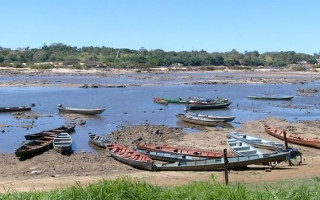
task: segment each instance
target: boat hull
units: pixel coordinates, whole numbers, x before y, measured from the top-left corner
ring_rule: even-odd
[[[288,142],[304,146],[316,148],[320,148],[320,140],[313,139],[304,137],[300,135],[288,132],[284,132],[286,131],[279,129],[274,128],[276,127],[272,127],[265,125],[264,127],[266,132],[271,135],[279,139],[284,140],[285,140],[284,133],[286,133],[286,139]]]
[[[155,171],[212,171],[226,168],[225,167],[225,162],[224,157],[220,159],[210,159],[198,161],[182,161],[173,163],[157,164],[153,167]],[[264,164],[269,165],[269,163],[276,162],[278,163],[286,160],[289,153],[284,151],[283,153],[273,154],[264,154],[262,158],[258,155],[243,156],[228,158],[227,167],[230,168],[238,168],[245,167],[249,165]]]

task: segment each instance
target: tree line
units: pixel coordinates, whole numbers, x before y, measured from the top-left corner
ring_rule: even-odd
[[[165,51],[160,49],[148,50],[142,47],[138,50],[134,50],[125,48],[95,47],[83,47],[79,48],[59,43],[55,43],[48,46],[45,44],[40,48],[29,49],[29,47],[12,50],[8,48],[0,47],[0,66],[24,67],[25,66],[33,68],[50,68],[60,66],[86,69],[95,67],[104,68],[108,67],[117,68],[149,68],[163,66],[182,66],[186,67],[203,66],[225,66],[230,67],[245,66],[252,67],[267,66],[284,67],[289,65],[302,63],[317,64],[320,54],[311,55],[303,53],[297,53],[294,51],[268,52],[260,54],[258,51],[253,51],[241,53],[236,50],[232,50],[228,52],[217,52],[209,53],[203,50],[190,52],[184,51],[177,52],[173,51]]]

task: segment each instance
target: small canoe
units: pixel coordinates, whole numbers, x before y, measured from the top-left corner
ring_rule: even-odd
[[[19,107],[0,107],[0,112],[15,112],[26,111],[30,111],[31,109],[31,107],[29,106],[21,106]]]
[[[186,104],[190,101],[187,100],[183,100],[182,98],[175,99],[165,98],[161,98],[167,101],[169,103],[185,104]]]
[[[211,109],[215,109],[226,108],[233,102],[218,102],[216,103],[194,103],[190,104],[190,103],[186,106],[186,110],[198,110]]]
[[[60,104],[59,103],[58,108],[59,112],[62,113],[78,114],[82,114],[91,115],[100,114],[105,111],[105,108],[95,108],[91,109],[85,108],[76,108],[68,107],[64,107]]]
[[[16,148],[15,155],[18,157],[30,157],[36,155],[45,151],[53,147],[53,141],[56,136],[56,134],[51,134],[53,135],[49,135],[38,138],[28,143],[26,143],[21,146],[17,149]]]
[[[230,122],[232,121],[237,117],[233,116],[220,116],[208,115],[196,113],[191,112],[187,112],[186,115],[194,116],[197,117],[206,118],[214,120],[223,120],[225,122]]]
[[[64,154],[69,153],[72,149],[72,138],[68,133],[65,132],[57,134],[53,141],[53,146],[55,150],[62,154]]]
[[[121,145],[117,144],[108,144],[106,145],[112,157],[120,162],[135,168],[140,169],[146,170],[153,171],[153,165],[154,161],[150,158],[147,156],[143,154],[133,150]]]
[[[211,126],[215,126],[219,125],[219,124],[224,122],[224,120],[222,119],[212,119],[200,117],[192,116],[185,114],[177,114],[176,117],[181,120],[187,122],[200,125]]]
[[[95,145],[101,148],[106,148],[106,144],[112,142],[106,138],[103,137],[95,134],[93,133],[88,133],[89,139],[90,142]]]
[[[320,140],[316,139],[309,138],[301,136],[301,135],[285,131],[286,130],[279,129],[266,125],[265,124],[264,128],[267,133],[275,137],[284,141],[285,141],[285,136],[288,142],[304,146],[316,148],[320,148]]]
[[[168,100],[167,102],[165,99],[154,97],[153,100],[155,103],[166,104],[168,104]]]
[[[49,130],[43,131],[38,133],[28,134],[24,136],[26,138],[24,139],[30,140],[34,140],[40,137],[46,136],[47,135],[58,134],[64,132],[65,132],[69,133],[74,132],[75,128],[75,125],[73,125],[63,126],[65,125],[61,126],[60,127]]]
[[[246,143],[239,140],[233,139],[234,138],[229,138],[228,140],[227,138],[227,143],[231,151],[238,156],[243,156],[256,155],[263,156],[262,152],[257,149],[254,147]]]
[[[248,135],[243,133],[237,132],[230,132],[229,134],[229,138],[233,138],[234,139],[239,140],[248,144],[252,145],[253,147],[265,149],[276,151],[280,151],[286,148],[285,147],[283,144],[282,144],[256,137]]]
[[[181,161],[170,163],[158,164],[154,165],[154,170],[157,171],[211,171],[224,169],[225,165],[225,158],[217,158],[215,159],[210,159],[195,161]],[[249,165],[255,165],[259,164],[270,165],[270,163],[279,163],[286,160],[289,153],[287,152],[283,152],[275,154],[263,154],[262,157],[259,155],[240,156],[236,157],[227,158],[227,163],[228,168],[240,168],[245,167]]]
[[[278,95],[265,95],[259,96],[249,95],[248,98],[251,99],[266,100],[291,100],[293,97],[294,96]]]
[[[171,153],[188,156],[200,157],[209,159],[210,158],[220,158],[224,156],[223,153],[224,152],[214,152],[196,149],[183,148],[177,147],[167,146],[155,145],[149,144],[145,144],[139,143],[141,144],[137,144],[137,149],[142,150],[153,151],[160,152]],[[228,157],[232,157],[236,155],[233,154],[228,154]]]

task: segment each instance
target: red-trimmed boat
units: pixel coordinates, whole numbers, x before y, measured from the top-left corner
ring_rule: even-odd
[[[267,133],[279,139],[284,140],[285,140],[285,136],[288,142],[304,146],[316,148],[320,148],[320,140],[304,137],[298,134],[293,133],[285,131],[285,130],[274,128],[276,127],[271,127],[267,125],[265,125],[264,128]]]
[[[150,158],[147,156],[143,154],[128,148],[122,145],[116,144],[107,144],[106,146],[110,153],[113,158],[123,163],[138,169],[153,171],[153,165],[154,161]]]

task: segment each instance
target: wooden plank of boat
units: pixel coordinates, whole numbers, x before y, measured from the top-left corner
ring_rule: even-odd
[[[207,115],[198,113],[188,112],[185,114],[188,115],[198,117],[206,118],[216,120],[223,120],[225,122],[230,122],[232,121],[237,117],[233,116],[221,116]]]
[[[53,135],[49,135],[38,138],[37,139],[30,142],[24,144],[17,149],[16,148],[15,155],[18,157],[28,157],[33,156],[37,154],[41,153],[53,147],[53,141],[56,136],[56,134],[51,134]]]
[[[236,139],[244,142],[253,146],[253,147],[265,149],[277,151],[281,151],[281,150],[285,149],[285,146],[282,144],[256,137],[248,135],[243,133],[237,132],[230,132],[229,135],[230,138]]]
[[[264,95],[260,96],[250,95],[247,97],[250,99],[266,100],[291,100],[293,97],[294,96],[278,95]]]
[[[193,103],[186,106],[186,110],[196,110],[211,109],[215,109],[226,108],[233,102],[218,102],[216,103],[199,104],[197,104]]]
[[[73,125],[63,126],[65,125],[61,126],[60,127],[49,130],[43,131],[38,133],[28,134],[24,136],[26,138],[24,139],[30,140],[34,140],[40,137],[47,136],[45,135],[58,134],[64,132],[70,133],[74,131],[75,129],[75,125]]]
[[[64,132],[57,134],[53,141],[53,146],[55,150],[62,154],[64,154],[69,153],[72,149],[72,138],[68,133]]]
[[[138,169],[142,169],[146,170],[153,171],[153,165],[154,161],[150,158],[147,156],[143,154],[128,148],[122,145],[116,144],[107,144],[106,146],[110,153],[113,158],[123,163]]]
[[[180,154],[167,152],[153,151],[151,151],[143,149],[137,149],[137,152],[141,153],[151,158],[151,159],[163,161],[168,162],[184,161],[199,160],[203,160],[208,158],[203,157],[193,156]]]
[[[219,158],[215,159],[209,159],[197,161],[181,161],[170,163],[158,164],[154,165],[154,170],[157,171],[211,171],[220,169],[224,169],[225,163],[224,158]],[[271,163],[278,163],[286,160],[289,153],[287,152],[282,152],[275,154],[263,154],[262,157],[259,155],[254,155],[234,157],[228,158],[228,168],[238,168],[245,167],[249,165],[254,165],[261,164],[268,165]]]
[[[0,107],[0,112],[15,112],[26,111],[30,111],[31,109],[31,107],[29,106],[21,106],[19,107]]]
[[[155,103],[166,104],[168,104],[168,101],[164,99],[155,97],[154,96],[153,100]]]
[[[284,133],[288,142],[304,146],[316,148],[320,148],[320,140],[304,137],[298,134],[285,131],[285,130],[280,129],[266,125],[265,124],[264,128],[267,133],[275,137],[284,141],[285,139]]]
[[[145,150],[150,151],[163,152],[168,153],[172,153],[181,155],[192,156],[200,157],[209,159],[210,158],[219,158],[223,157],[223,152],[214,152],[196,149],[183,148],[179,147],[165,146],[160,145],[144,144],[140,143],[138,144],[137,145],[137,149]],[[229,157],[236,156],[233,154],[228,154]]]
[[[212,119],[200,117],[192,116],[184,114],[177,114],[176,117],[181,120],[191,123],[196,124],[208,126],[216,126],[220,124],[218,123],[222,123],[225,121],[222,119]]]
[[[85,108],[76,108],[68,107],[64,107],[60,104],[59,103],[58,108],[59,112],[62,113],[80,114],[85,114],[89,115],[100,114],[105,111],[105,108],[95,108],[91,109]]]
[[[106,148],[106,144],[112,142],[106,138],[93,133],[88,133],[89,139],[90,142],[95,145],[101,148]]]
[[[263,156],[262,152],[254,147],[246,143],[236,139],[232,138],[228,138],[227,141],[227,143],[229,147],[233,153],[239,156],[260,155],[258,156],[262,157]]]

